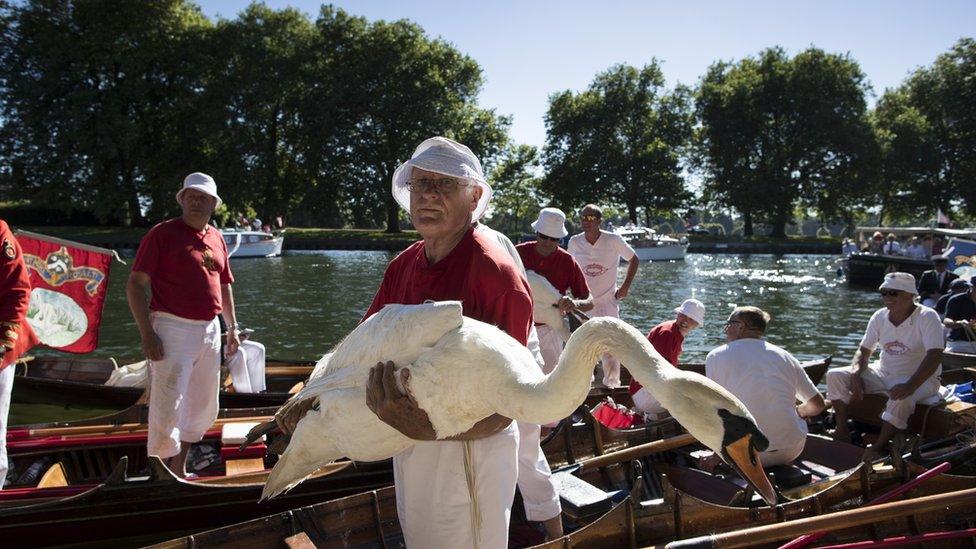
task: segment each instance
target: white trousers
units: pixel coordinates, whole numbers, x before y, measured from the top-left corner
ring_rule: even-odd
[[[266,389],[265,365],[266,359],[266,353],[265,346],[258,342],[247,340],[241,342],[237,352],[226,359],[225,363],[229,370],[232,379],[235,392],[240,393],[260,393]]]
[[[916,403],[933,404],[939,401],[941,397],[939,393],[940,381],[937,376],[933,376],[928,379],[911,395],[900,400],[888,399],[885,409],[880,417],[884,421],[889,423],[900,430],[906,429],[908,420],[914,411]],[[907,381],[911,376],[894,376],[885,374],[881,369],[879,363],[874,363],[869,365],[867,369],[861,376],[866,393],[876,393],[887,394],[894,386]],[[827,389],[827,398],[832,401],[840,401],[849,404],[851,396],[850,387],[851,377],[856,374],[848,368],[828,370],[826,377]]]
[[[608,353],[604,353],[601,358],[604,375],[602,382],[606,387],[615,387],[620,386],[620,364],[618,360]],[[590,311],[590,317],[610,317],[619,318],[619,305],[617,301],[611,293],[608,299],[595,300],[594,308]]]
[[[518,467],[518,479],[517,484],[523,500],[527,521],[544,521],[557,516],[562,512],[559,497],[551,480],[551,471],[545,455],[540,447],[540,439],[541,429],[539,425],[517,422],[519,434]]]
[[[633,401],[635,406],[639,411],[650,414],[661,414],[667,412],[666,408],[648,391],[642,387],[638,392],[633,395]]]
[[[547,374],[551,372],[556,366],[563,349],[564,343],[556,331],[546,325],[537,326],[541,354],[544,360],[543,372]]]
[[[173,457],[180,452],[181,442],[198,442],[217,418],[218,404],[220,331],[218,321],[202,322],[153,313],[153,328],[163,343],[163,360],[150,362],[149,428],[147,448],[148,454],[164,458]]]
[[[14,374],[15,366],[12,364],[0,370],[0,490],[2,490],[6,477],[8,469],[7,453],[6,448],[6,434],[11,396],[14,379]]]
[[[393,458],[394,474],[398,516],[407,547],[411,549],[452,549],[457,548],[506,549],[508,545],[508,529],[517,476],[518,431],[514,422],[506,429],[492,436],[472,441],[421,441]],[[465,468],[466,444],[470,449],[470,472],[474,487],[470,491]]]
[[[797,457],[801,454],[805,446],[806,437],[804,436],[792,448],[779,448],[772,451],[765,451],[760,453],[760,461],[763,466],[768,467],[793,463]]]

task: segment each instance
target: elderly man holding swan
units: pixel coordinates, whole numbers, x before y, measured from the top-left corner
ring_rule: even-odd
[[[533,318],[530,288],[513,260],[490,236],[471,227],[487,207],[491,192],[481,173],[480,164],[465,146],[444,138],[431,138],[420,145],[411,160],[398,167],[393,179],[393,195],[409,213],[422,238],[392,261],[362,323],[316,366],[307,386],[279,412],[279,423],[294,436],[265,486],[265,497],[272,497],[297,484],[321,466],[344,455],[356,460],[376,460],[393,455],[399,517],[408,547],[506,547],[510,511],[516,483],[518,434],[511,419],[541,424],[568,415],[588,394],[593,363],[611,348],[692,434],[742,471],[770,502],[776,498],[755,457],[768,443],[746,408],[725,390],[703,377],[671,368],[638,331],[618,319],[602,318],[587,322],[570,339],[555,371],[544,375],[525,345]]]

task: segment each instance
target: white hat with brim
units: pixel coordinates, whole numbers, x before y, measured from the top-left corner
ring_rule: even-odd
[[[438,136],[426,140],[417,147],[410,159],[399,166],[394,173],[392,181],[392,194],[397,203],[406,211],[410,212],[410,192],[406,185],[410,179],[412,168],[416,168],[450,177],[466,180],[482,187],[483,193],[471,217],[472,222],[479,220],[484,214],[492,196],[492,189],[484,177],[481,163],[469,148],[450,139]]]
[[[558,208],[543,208],[540,212],[537,220],[530,225],[536,232],[549,237],[562,239],[569,234],[565,226],[566,215]]]
[[[885,275],[883,282],[879,287],[879,290],[884,290],[886,289],[904,291],[914,295],[918,295],[916,287],[916,280],[913,274],[901,272],[892,272]]]
[[[682,314],[692,319],[700,325],[704,324],[705,308],[703,303],[695,299],[687,299],[678,307],[674,309],[675,312]]]
[[[216,183],[212,177],[206,174],[199,172],[194,172],[187,176],[184,180],[182,188],[176,194],[176,199],[178,203],[182,204],[181,195],[188,189],[193,189],[213,197],[216,199],[215,209],[222,204],[222,200],[217,193]]]

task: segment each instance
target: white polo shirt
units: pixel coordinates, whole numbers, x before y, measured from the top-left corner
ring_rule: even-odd
[[[612,299],[617,288],[617,272],[620,259],[630,260],[635,254],[633,248],[620,236],[614,233],[601,230],[600,235],[596,243],[591,245],[587,240],[584,233],[577,234],[570,238],[567,249],[580,266],[586,278],[587,284],[595,301],[606,301]]]
[[[918,305],[912,314],[898,326],[894,326],[889,319],[889,312],[887,308],[881,308],[872,315],[859,346],[872,350],[880,345],[880,367],[882,376],[888,376],[907,379],[916,372],[927,351],[944,348],[943,328],[938,313],[926,306]],[[941,371],[941,364],[935,374],[939,375]]]
[[[759,428],[769,440],[770,445],[766,452],[788,451],[804,444],[807,431],[807,424],[796,412],[796,401],[805,402],[819,394],[797,359],[784,349],[760,339],[748,338],[730,342],[711,351],[706,358],[706,376],[715,381],[741,400],[756,420]]]

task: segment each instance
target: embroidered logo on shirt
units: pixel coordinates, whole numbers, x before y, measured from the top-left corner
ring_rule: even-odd
[[[16,256],[16,251],[11,242],[5,239],[2,244],[3,254],[9,259],[13,260]]]
[[[911,351],[911,348],[901,342],[896,340],[885,344],[884,347],[884,352],[893,355],[902,355],[906,354]]]
[[[219,267],[213,254],[212,250],[208,247],[206,247],[203,252],[202,257],[202,264],[208,271],[215,272],[219,271]]]
[[[597,263],[591,263],[586,265],[583,269],[584,273],[588,276],[594,277],[603,275],[604,273],[608,272],[609,269]]]

